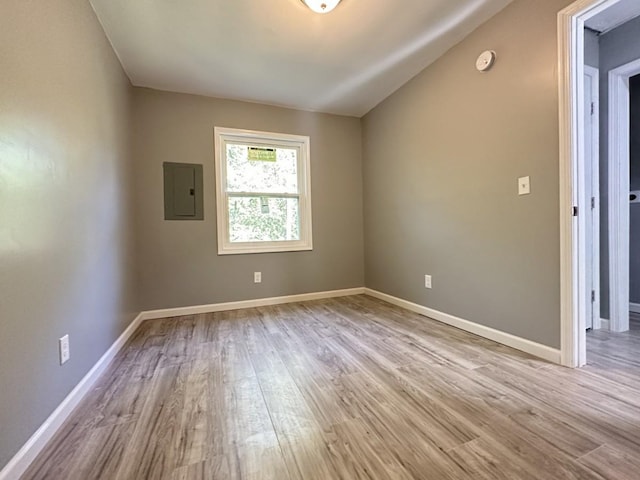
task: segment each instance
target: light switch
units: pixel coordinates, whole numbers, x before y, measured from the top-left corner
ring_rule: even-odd
[[[518,193],[519,195],[523,195],[530,194],[530,178],[531,177],[528,176],[524,177],[520,177],[518,180]]]

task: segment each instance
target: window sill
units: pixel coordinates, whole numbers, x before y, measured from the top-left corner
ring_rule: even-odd
[[[312,251],[314,246],[307,244],[301,244],[297,241],[295,244],[289,243],[280,245],[276,244],[264,245],[249,244],[235,245],[232,246],[228,245],[218,249],[218,255],[232,255],[251,254],[274,253],[280,253],[304,251]]]

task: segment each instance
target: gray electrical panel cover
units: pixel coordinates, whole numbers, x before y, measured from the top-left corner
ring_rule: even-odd
[[[165,220],[204,220],[203,203],[203,166],[195,164],[163,162],[164,178],[164,202]]]

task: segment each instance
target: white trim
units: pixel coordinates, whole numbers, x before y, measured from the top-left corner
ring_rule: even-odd
[[[630,163],[629,140],[630,136],[629,77],[640,73],[640,59],[614,69],[609,72],[609,160],[608,165],[609,173],[609,283],[611,331],[620,332],[629,330],[629,229],[629,194],[630,188],[629,167]]]
[[[0,472],[0,480],[11,480],[20,478],[41,451],[57,432],[69,416],[91,389],[138,327],[143,319],[140,313],[126,329],[54,411],[36,431]]]
[[[635,313],[640,313],[640,304],[636,303],[630,302],[629,307],[629,311]]]
[[[600,321],[600,328],[604,330],[609,330],[610,328],[610,320],[608,319],[601,318]]]
[[[560,155],[560,262],[561,340],[562,364],[571,367],[579,367],[586,364],[586,346],[585,317],[590,301],[585,283],[581,274],[586,263],[585,246],[585,228],[584,215],[573,218],[572,207],[577,206],[580,212],[589,207],[584,194],[584,178],[579,167],[581,161],[584,124],[583,78],[584,72],[584,33],[585,21],[611,6],[616,4],[621,0],[578,0],[558,13],[559,131]]]
[[[283,304],[306,301],[355,295],[366,293],[364,287],[358,287],[356,288],[346,289],[330,291],[309,293],[285,296],[265,298],[241,301],[212,304],[196,306],[189,306],[141,312],[142,320],[156,319],[216,312]]]
[[[559,174],[560,192],[560,260],[561,328],[561,360],[563,365],[573,367],[582,365],[586,359],[581,358],[579,344],[575,334],[575,325],[579,320],[574,314],[577,310],[578,300],[576,292],[577,278],[575,240],[577,236],[577,222],[572,215],[572,207],[577,204],[577,196],[573,186],[573,174],[577,157],[577,148],[578,144],[576,122],[579,117],[577,110],[577,102],[573,100],[574,88],[580,88],[572,67],[581,68],[580,62],[573,57],[581,55],[581,49],[576,46],[580,36],[575,34],[576,30],[574,14],[581,9],[574,4],[558,14],[559,130],[560,152],[560,170]]]
[[[107,351],[39,428],[0,472],[0,480],[14,480],[20,477],[55,434],[75,408],[86,395],[135,331],[144,320],[222,311],[298,302],[363,294],[366,292],[364,287],[355,288],[258,299],[252,300],[186,307],[147,311],[141,312]]]
[[[561,354],[560,350],[537,343],[505,332],[488,327],[466,320],[402,299],[372,289],[366,288],[364,293],[371,296],[408,310],[428,317],[443,323],[491,340],[546,360],[555,363],[560,363],[561,359]]]
[[[247,254],[303,251],[313,250],[310,159],[311,153],[309,136],[287,134],[220,127],[215,126],[214,131],[214,136],[216,188],[216,214],[218,250],[219,255]],[[242,144],[254,144],[258,146],[268,145],[275,147],[285,146],[297,150],[298,192],[294,195],[282,195],[286,197],[294,197],[299,199],[299,216],[300,236],[299,240],[261,242],[230,242],[229,237],[228,193],[226,182],[226,142],[234,142]]]
[[[593,104],[590,114],[591,120],[591,159],[590,172],[591,184],[587,194],[593,198],[593,204],[589,206],[591,211],[591,229],[588,233],[591,237],[591,251],[588,252],[590,265],[592,283],[591,288],[594,292],[594,299],[590,308],[593,329],[600,329],[600,246],[600,203],[599,168],[600,164],[599,147],[599,129],[600,121],[599,108],[600,104],[599,97],[599,69],[588,65],[584,65],[584,72],[591,80],[591,97]]]
[[[94,385],[139,326],[142,321],[172,317],[241,309],[355,295],[365,294],[429,317],[446,324],[497,342],[555,363],[560,363],[560,351],[507,333],[484,326],[364,287],[353,288],[232,302],[195,306],[146,311],[141,312],[114,343],[56,409],[0,472],[0,480],[13,480],[19,478],[56,433],[65,421]]]

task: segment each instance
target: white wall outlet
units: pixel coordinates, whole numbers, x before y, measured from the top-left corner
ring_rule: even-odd
[[[67,362],[70,358],[70,352],[69,335],[67,334],[59,339],[59,354],[60,366]]]
[[[518,180],[518,193],[519,195],[523,195],[530,194],[530,178],[531,177],[528,176],[524,177],[520,177]]]
[[[261,283],[262,281],[262,279],[261,272],[254,272],[254,283]]]
[[[432,287],[432,279],[431,275],[425,275],[425,288],[431,289]]]

